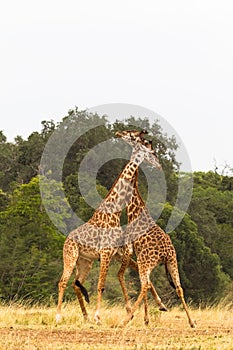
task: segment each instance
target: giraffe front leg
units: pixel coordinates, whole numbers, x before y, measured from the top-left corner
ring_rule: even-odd
[[[138,264],[139,274],[141,285],[141,290],[137,299],[133,306],[131,311],[121,324],[124,327],[133,317],[136,310],[139,306],[143,298],[144,298],[145,306],[145,313],[144,320],[145,322],[149,321],[148,313],[147,294],[148,290],[150,287],[151,282],[150,281],[150,276],[151,268],[146,268],[140,261],[140,259],[138,259]]]
[[[168,310],[162,301],[157,292],[152,282],[150,282],[150,289],[151,293],[155,300],[155,301],[159,307],[159,310],[162,311],[168,311]],[[131,258],[130,258],[128,267],[129,266],[132,269],[138,272],[138,265],[136,261]]]
[[[98,324],[100,324],[100,305],[101,307],[102,294],[104,290],[106,278],[110,262],[111,258],[111,255],[110,255],[106,253],[100,255],[100,270],[98,283],[97,292],[97,305],[94,317],[94,321]]]
[[[122,258],[120,270],[118,272],[118,279],[120,283],[124,298],[125,302],[125,305],[127,313],[130,313],[131,311],[131,307],[129,298],[127,290],[125,284],[124,274],[126,269],[128,266],[131,259],[132,254],[131,250],[127,247],[125,250],[123,258]]]
[[[132,319],[136,310],[139,306],[142,300],[146,296],[149,285],[147,284],[142,286],[141,291],[136,301],[133,306],[131,311],[127,316],[122,322],[120,325],[122,327],[126,326],[128,322]]]
[[[167,307],[164,305],[161,299],[156,291],[156,290],[153,284],[152,283],[151,281],[150,286],[151,294],[152,294],[156,302],[159,307],[159,310],[162,311],[168,311]]]
[[[148,325],[149,323],[149,317],[148,308],[148,304],[147,291],[146,294],[144,297],[144,321],[145,325]]]

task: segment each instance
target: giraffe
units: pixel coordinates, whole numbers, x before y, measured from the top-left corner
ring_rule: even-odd
[[[100,259],[100,269],[97,292],[97,305],[94,319],[98,324],[100,320],[100,306],[109,264],[113,256],[119,252],[119,247],[123,238],[123,231],[120,225],[120,218],[123,207],[129,199],[132,191],[131,183],[134,179],[135,173],[142,161],[147,160],[153,167],[160,167],[159,163],[156,156],[151,150],[141,143],[135,143],[130,160],[123,169],[105,198],[88,221],[71,232],[66,238],[63,249],[63,272],[58,285],[58,302],[56,318],[57,322],[61,320],[61,307],[65,289],[69,279],[76,265],[76,275],[73,286],[79,302],[84,318],[88,318],[82,295],[83,294],[86,300],[89,301],[88,295],[86,290],[82,285],[86,277],[90,270],[95,259]],[[154,296],[162,309],[163,305],[154,288]],[[131,261],[131,267],[135,268],[135,264]],[[130,244],[128,248],[130,251]]]
[[[118,272],[118,278],[120,282],[124,297],[127,311],[129,314],[131,311],[130,301],[129,299],[126,287],[125,288],[124,274],[126,267],[130,267],[138,272],[138,265],[136,261],[132,257],[132,250],[131,245],[127,244],[122,247],[121,255],[121,259],[117,258],[121,261],[121,266]],[[136,143],[140,143],[151,150],[152,153],[154,153],[152,146],[152,140],[148,141],[144,139],[144,135],[148,131],[144,130],[140,132],[132,130],[126,130],[123,132],[126,137],[127,134],[128,142],[134,148]],[[158,306],[160,311],[168,311],[166,307],[161,300],[154,287],[150,281],[150,290]],[[127,217],[129,222],[135,219],[137,219],[138,215],[133,206],[127,205]],[[147,296],[144,296],[144,321],[146,325],[149,323],[148,307]],[[132,180],[132,185],[133,193],[137,193],[135,191],[139,194],[137,186],[138,184],[138,168]],[[116,132],[116,137],[122,137],[121,132]],[[157,168],[161,169],[161,165]],[[141,202],[139,200],[138,204]],[[149,224],[147,222],[147,227]],[[119,250],[117,255],[119,255]]]
[[[149,211],[142,199],[138,190],[137,182],[132,185],[133,191],[130,201],[126,206],[126,210],[128,214],[128,223],[125,234],[127,238],[128,244],[133,242],[133,248],[136,255],[141,286],[140,293],[131,310],[123,321],[121,326],[125,326],[133,317],[135,311],[143,299],[147,294],[147,290],[151,287],[150,274],[153,269],[159,264],[161,263],[165,264],[167,275],[172,279],[171,284],[175,287],[177,295],[180,299],[186,312],[189,323],[192,328],[196,327],[196,323],[192,319],[188,308],[184,298],[184,295],[180,280],[176,255],[176,252],[169,235],[164,232],[155,222],[151,216]],[[122,138],[123,140],[132,145],[132,139],[127,131],[117,132],[117,136]],[[119,274],[121,280],[124,273],[127,263],[123,261]],[[125,259],[125,260],[129,259],[129,254]]]

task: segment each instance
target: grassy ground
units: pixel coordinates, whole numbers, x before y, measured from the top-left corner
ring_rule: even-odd
[[[127,312],[120,306],[108,307],[103,305],[102,312],[102,323],[99,327],[92,322],[84,322],[77,304],[73,303],[63,306],[63,321],[57,326],[54,320],[56,312],[56,308],[44,308],[36,307],[30,308],[22,305],[0,306],[0,349],[45,350],[49,349],[58,350],[90,349],[105,350],[109,349],[120,350],[126,349],[139,350],[166,349],[187,349],[192,350],[203,349],[214,350],[212,349],[227,350],[233,349],[233,310],[227,306],[192,310],[192,315],[198,324],[194,330],[188,325],[186,315],[182,309],[175,308],[167,312],[160,312],[150,306],[150,326],[143,326],[143,309],[139,310],[129,325],[122,329],[118,327]],[[89,308],[90,318],[93,318],[94,309]]]

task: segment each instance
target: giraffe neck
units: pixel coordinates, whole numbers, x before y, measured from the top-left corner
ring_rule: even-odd
[[[138,168],[139,164],[134,161],[129,161],[124,168],[118,177],[110,190],[105,198],[96,210],[92,217],[89,221],[92,225],[96,225],[99,227],[120,227],[120,218],[123,207],[127,205],[130,200],[133,189],[132,183],[134,182],[135,174]]]
[[[111,203],[115,203],[116,208],[122,209],[123,206],[129,195],[128,191],[132,190],[132,183],[134,182],[135,174],[137,170],[139,165],[131,161],[127,163],[127,164],[122,171],[118,177],[109,191],[107,195],[100,205],[98,209],[102,208],[105,204],[111,202]]]
[[[131,160],[136,163],[135,171],[134,172],[135,176],[132,178],[131,176],[131,190],[129,194],[129,199],[126,204],[126,208],[128,220],[128,226],[136,229],[141,232],[145,229],[155,225],[155,223],[149,212],[149,211],[142,199],[138,190],[138,166],[144,159],[146,157],[142,150],[137,151],[137,147],[135,147],[132,153]]]
[[[132,184],[133,188],[131,198],[129,202],[126,207],[127,216],[128,220],[128,224],[126,230],[126,242],[130,243],[134,241],[143,234],[149,230],[156,225],[156,224],[144,202],[142,199],[138,189],[138,172],[136,172],[136,175]]]
[[[130,200],[127,206],[126,205],[126,210],[128,219],[128,223],[130,223],[138,217],[145,208],[145,204],[139,192],[138,187],[138,169],[135,173],[134,180],[133,178],[132,184],[132,188],[133,188]]]

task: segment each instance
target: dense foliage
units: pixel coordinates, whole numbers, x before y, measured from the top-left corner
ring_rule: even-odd
[[[117,130],[126,128],[135,127],[148,129],[153,136],[153,144],[164,170],[167,187],[166,201],[158,222],[165,229],[176,199],[179,164],[176,160],[175,153],[178,147],[174,137],[170,138],[164,134],[158,122],[151,125],[149,120],[130,118],[123,123],[118,121],[110,124],[106,117],[81,111],[75,108],[57,125],[52,121],[42,121],[42,132],[34,132],[25,141],[18,135],[13,142],[9,142],[1,131],[0,133],[0,297],[6,301],[21,298],[28,298],[33,302],[47,302],[57,295],[57,285],[62,269],[62,249],[65,236],[59,232],[54,222],[59,222],[67,231],[69,215],[63,203],[55,200],[59,191],[64,189],[68,201],[73,210],[85,221],[89,219],[94,210],[88,203],[92,202],[93,193],[90,189],[84,200],[79,187],[79,166],[85,155],[92,149],[94,161],[102,160],[95,146],[106,140],[111,140],[113,146],[115,141],[113,136]],[[206,173],[200,172],[194,173],[194,185],[192,199],[188,210],[179,226],[170,234],[177,252],[180,273],[186,296],[190,298],[196,303],[216,300],[225,295],[233,279],[233,178],[210,171]],[[43,199],[54,209],[54,219],[52,223],[45,210],[41,197],[39,185],[41,155],[49,138],[55,130],[62,133],[62,138],[66,139],[68,132],[82,130],[82,126],[96,124],[100,125],[85,132],[75,141],[67,154],[63,167],[62,182],[52,181],[52,196]],[[103,164],[98,171],[96,189],[101,197],[105,196],[126,162],[124,159],[114,159]],[[118,262],[113,262],[108,275],[105,297],[113,302],[122,298],[117,276]],[[161,296],[170,300],[175,300],[162,268],[159,267],[153,271],[152,279]],[[97,260],[85,284],[91,294],[95,294],[99,264]],[[139,287],[139,281],[136,272],[127,271],[127,281],[131,296],[135,297]],[[140,171],[139,186],[143,198],[147,193],[147,182],[144,175]],[[72,288],[66,292],[66,297],[73,297]],[[87,167],[85,180],[88,189],[89,180]],[[157,209],[152,202],[153,216]],[[125,223],[126,219],[123,213],[121,222]],[[182,175],[188,178],[190,174]],[[59,155],[59,144],[57,150]]]

